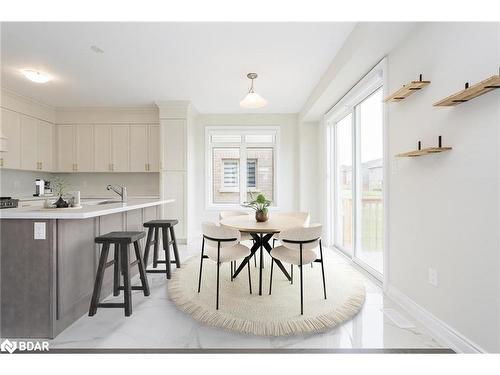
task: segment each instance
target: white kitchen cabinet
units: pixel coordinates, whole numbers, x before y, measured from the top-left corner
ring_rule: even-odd
[[[38,151],[37,128],[37,120],[31,117],[21,115],[21,169],[28,170],[35,170],[39,169]]]
[[[56,134],[57,132],[57,145],[58,143],[57,152],[58,152],[57,163],[58,164],[57,169],[60,172],[75,172],[75,126],[71,125],[57,125]]]
[[[99,172],[112,172],[111,149],[111,125],[97,124],[94,127],[94,171]]]
[[[75,171],[80,172],[90,172],[94,171],[94,125],[76,125],[75,128]]]
[[[37,170],[48,171],[53,171],[53,153],[54,125],[48,122],[39,120],[37,122]]]
[[[111,146],[112,154],[111,168],[113,172],[127,172],[130,170],[129,155],[129,151],[130,145],[129,140],[130,130],[128,125],[111,125]]]
[[[160,144],[159,125],[149,125],[148,128],[149,132],[148,137],[148,172],[159,172],[159,148]]]
[[[148,125],[130,125],[130,172],[147,172],[149,168],[148,167]]]
[[[14,169],[19,169],[21,166],[21,116],[16,112],[1,108],[1,122],[2,132],[7,139],[7,143],[8,151],[0,153],[0,167]]]

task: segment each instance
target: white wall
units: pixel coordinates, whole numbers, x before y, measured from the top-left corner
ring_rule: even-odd
[[[206,194],[205,171],[206,166],[205,155],[205,127],[210,126],[250,126],[254,125],[259,126],[267,125],[280,127],[280,138],[277,170],[278,174],[278,204],[279,210],[297,210],[299,206],[299,156],[297,116],[293,114],[199,114],[188,130],[188,147],[189,151],[188,164],[193,171],[190,175],[188,183],[190,187],[188,199],[190,203],[190,209],[188,215],[188,241],[196,240],[200,236],[201,230],[201,221],[218,221],[218,210],[206,210]]]
[[[453,108],[432,107],[432,103],[462,89],[466,80],[472,84],[498,73],[500,62],[500,24],[474,23],[438,23],[421,25],[388,56],[389,88],[391,92],[423,73],[425,78],[432,81],[431,85],[402,102],[389,106],[389,155],[414,149],[419,139],[425,147],[436,144],[438,135],[442,135],[444,144],[454,147],[451,152],[415,159],[406,159],[395,162],[390,179],[390,234],[389,282],[424,308],[485,350],[500,352],[499,305],[500,301],[499,200],[499,154],[500,94],[498,90]],[[439,287],[434,287],[427,283],[428,267],[437,268]]]
[[[320,167],[319,158],[320,156],[318,144],[319,140],[319,124],[315,122],[298,123],[298,142],[300,155],[299,160],[299,209],[310,213],[312,223],[322,221],[321,212],[319,208],[319,204],[318,197],[320,193]]]

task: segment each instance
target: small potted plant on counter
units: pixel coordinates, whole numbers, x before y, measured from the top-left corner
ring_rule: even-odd
[[[257,222],[266,222],[268,219],[268,207],[273,203],[269,200],[267,200],[263,194],[258,194],[255,200],[250,192],[251,201],[245,202],[243,203],[242,207],[252,208],[255,212],[255,218]]]
[[[59,197],[57,201],[54,203],[55,207],[60,208],[66,208],[69,206],[68,202],[63,199],[63,196],[66,190],[67,185],[65,181],[61,178],[57,177],[54,181],[53,185],[55,194]]]

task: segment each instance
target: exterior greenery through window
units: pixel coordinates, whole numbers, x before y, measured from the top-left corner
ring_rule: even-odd
[[[275,188],[276,150],[278,131],[276,127],[236,127],[216,128],[208,127],[206,132],[207,158],[207,206],[229,205],[238,206],[242,203],[251,199],[250,194],[262,193],[275,204]]]

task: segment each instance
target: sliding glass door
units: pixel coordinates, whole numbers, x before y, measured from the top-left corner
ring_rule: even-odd
[[[330,154],[333,178],[333,211],[330,216],[333,220],[333,239],[334,245],[376,276],[381,277],[383,272],[384,227],[383,194],[383,115],[382,88],[379,87],[370,92],[352,105],[340,116],[330,122],[331,130]]]

